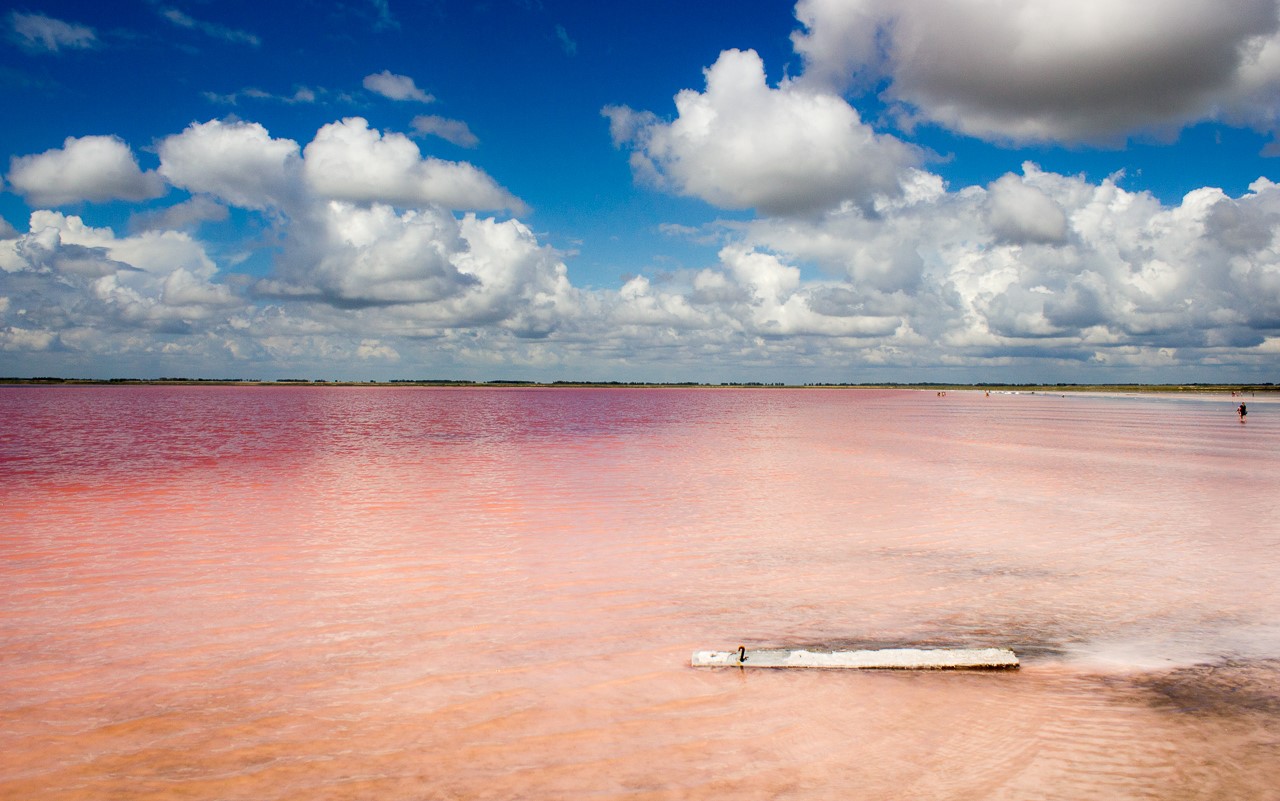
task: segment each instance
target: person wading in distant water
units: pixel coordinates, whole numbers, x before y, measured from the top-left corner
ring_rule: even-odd
[[[1241,421],[1244,422],[1247,414],[1246,404],[1242,402],[1236,410]]]

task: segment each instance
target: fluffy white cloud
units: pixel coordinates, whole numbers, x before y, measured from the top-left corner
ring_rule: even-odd
[[[184,333],[224,318],[229,313],[246,305],[224,285],[216,282],[217,268],[198,242],[180,232],[151,232],[129,237],[117,237],[111,229],[89,227],[78,217],[51,211],[33,212],[27,234],[0,243],[0,296],[9,299],[0,313],[0,328],[25,331],[22,341],[46,347],[78,332],[96,331],[103,343],[118,334],[127,338],[142,333]],[[10,336],[8,347],[18,349],[19,342]]]
[[[154,172],[141,170],[128,145],[115,136],[87,136],[79,138],[69,136],[61,149],[51,149],[42,153],[11,158],[8,179],[13,188],[31,204],[53,206],[71,204],[84,201],[101,202],[118,199],[140,200],[158,197],[164,193],[163,183]]]
[[[1147,193],[1125,191],[1118,175],[1100,183],[1044,172],[1031,163],[985,186],[948,191],[940,178],[919,168],[920,154],[895,138],[876,135],[837,94],[853,86],[884,86],[897,113],[996,138],[1101,138],[1217,114],[1246,116],[1239,75],[1252,75],[1251,91],[1275,94],[1259,66],[1268,63],[1276,4],[1238,3],[1245,24],[1202,3],[1069,4],[1043,0],[991,4],[954,0],[905,5],[884,0],[804,0],[796,12],[809,29],[794,39],[807,64],[804,75],[769,88],[758,55],[727,50],[708,71],[706,92],[680,92],[673,122],[623,107],[605,108],[615,143],[632,147],[632,168],[639,180],[727,208],[756,208],[765,218],[724,226],[732,245],[721,251],[719,265],[686,275],[632,278],[612,303],[615,326],[677,332],[691,342],[788,343],[808,356],[817,340],[840,343],[846,358],[862,364],[1005,364],[1022,358],[1137,366],[1202,363],[1226,352],[1246,361],[1280,326],[1280,297],[1274,291],[1280,264],[1273,242],[1279,193],[1265,180],[1235,200],[1214,189],[1199,189],[1171,208]],[[1166,39],[1197,52],[1166,57]],[[801,267],[820,267],[829,277],[804,279]],[[1081,48],[1101,40],[1101,52],[1090,56]]]
[[[381,360],[393,362],[399,361],[400,355],[394,348],[375,339],[365,339],[360,342],[355,355],[360,360]]]
[[[1002,240],[1016,244],[1048,244],[1063,242],[1067,228],[1066,216],[1060,205],[1042,190],[1027,182],[1024,177],[1007,174],[991,185],[988,196],[988,224],[992,233]],[[1033,175],[1039,170],[1033,165],[1024,165],[1024,171]]]
[[[19,42],[27,49],[38,51],[57,52],[62,49],[82,49],[94,47],[97,41],[94,31],[87,26],[69,23],[37,13],[23,13],[15,11],[9,15],[12,29]]]
[[[453,306],[454,315],[473,324],[495,324],[521,338],[542,338],[562,326],[576,324],[582,300],[581,293],[570,284],[567,268],[556,251],[539,243],[531,230],[517,220],[498,221],[468,213],[460,222],[460,232],[468,247],[455,258],[460,270],[478,279],[478,290],[462,295]]]
[[[159,143],[160,174],[171,183],[190,192],[212,195],[231,205],[256,210],[281,209],[302,215],[317,201],[336,200],[368,204],[382,203],[404,207],[440,206],[457,210],[508,209],[520,214],[527,211],[525,205],[472,164],[423,157],[417,145],[405,135],[372,130],[364,118],[355,117],[324,125],[304,150],[291,139],[274,139],[260,123],[211,121],[193,124],[180,134],[167,137]]]
[[[1220,362],[1265,375],[1280,335],[1280,186],[1261,179],[1239,198],[1205,187],[1172,204],[1123,187],[1122,175],[1099,182],[1043,171],[1031,163],[984,186],[952,188],[919,167],[894,165],[893,189],[836,200],[806,213],[719,224],[722,247],[713,263],[631,277],[618,289],[575,288],[562,258],[519,220],[477,216],[433,182],[435,165],[403,136],[370,130],[364,120],[344,120],[324,127],[305,149],[250,122],[208,122],[159,141],[162,175],[194,196],[151,218],[137,217],[130,237],[54,211],[34,211],[27,232],[0,239],[0,344],[10,374],[80,373],[107,355],[152,367],[151,374],[257,375],[350,375],[367,369],[382,377],[474,374],[477,365],[530,376],[741,380],[745,371],[785,369],[792,381],[863,376],[858,370],[954,367],[971,381],[1032,364],[1019,378],[1072,377],[1073,363],[1139,371]],[[222,252],[177,229],[226,214],[227,204],[258,212],[271,252],[243,273],[221,273],[214,260]],[[669,124],[617,109],[615,125],[650,125],[649,134],[663,137],[703,116],[710,132],[735,105],[720,80],[735,74],[731,66],[705,94],[691,93],[678,121]],[[740,73],[742,106],[810,113],[832,97],[764,86],[762,74]],[[741,178],[727,166],[716,191],[730,192]],[[504,193],[484,175],[484,191]],[[919,371],[889,375],[916,381]],[[812,108],[797,99],[825,98]]]
[[[522,205],[477,168],[423,157],[409,138],[370,130],[363,119],[351,119],[322,128],[304,153],[295,141],[275,138],[256,123],[210,121],[159,141],[160,175],[194,196],[174,207],[135,218],[138,234],[127,238],[51,211],[33,213],[29,233],[0,243],[0,268],[7,278],[0,292],[13,316],[9,328],[34,333],[9,336],[9,343],[46,341],[40,331],[55,331],[57,341],[67,348],[98,347],[82,341],[74,346],[75,331],[95,327],[123,331],[129,328],[176,336],[201,330],[218,340],[217,347],[246,357],[266,347],[244,322],[245,301],[216,279],[217,268],[191,235],[173,229],[227,216],[226,204],[263,212],[281,244],[272,276],[258,283],[258,290],[310,310],[306,336],[335,336],[358,321],[368,335],[384,328],[398,336],[415,331],[426,337],[461,326],[491,327],[521,338],[541,338],[574,317],[578,295],[568,283],[566,266],[520,222],[454,216],[450,208]],[[381,341],[343,352],[387,361],[396,347]],[[294,337],[274,323],[265,326],[277,337]],[[168,343],[185,353],[192,340]],[[15,171],[15,186],[21,185],[26,172]]]
[[[800,269],[785,263],[775,254],[733,246],[724,249],[720,255],[721,261],[734,282],[752,294],[750,315],[746,320],[754,333],[770,336],[891,337],[903,323],[897,315],[867,314],[862,309],[843,307],[837,301],[839,291],[852,291],[850,287],[838,284],[818,283],[802,287]]]
[[[539,244],[529,229],[513,219],[503,222],[466,215],[461,220],[437,206],[397,213],[392,207],[380,204],[364,207],[332,200],[306,225],[294,232],[274,278],[261,282],[258,290],[273,296],[323,302],[334,307],[352,309],[383,308],[403,326],[452,327],[490,324],[529,337],[542,336],[573,315],[577,296],[567,280],[567,270],[555,252]]]
[[[192,192],[213,195],[232,205],[252,209],[282,208],[295,204],[299,190],[301,165],[298,143],[287,139],[272,139],[264,127],[256,123],[214,121],[194,123],[181,133],[167,137],[159,145],[160,164],[159,173],[174,185]]]
[[[796,261],[821,264],[838,282],[808,294],[809,308],[831,314],[843,309],[886,318],[897,313],[911,331],[958,356],[1009,353],[1050,345],[1058,354],[1103,362],[1119,348],[1184,348],[1191,354],[1218,347],[1255,347],[1280,324],[1280,254],[1273,237],[1280,218],[1280,187],[1262,179],[1243,197],[1231,199],[1215,188],[1193,191],[1177,206],[1165,206],[1148,193],[1125,191],[1114,177],[1094,186],[1081,178],[1046,173],[1028,163],[1022,175],[1006,175],[988,187],[922,197],[873,219],[854,213],[836,212],[819,221],[761,220],[746,226],[744,242]]]
[[[766,365],[778,359],[799,368],[802,364],[821,364],[829,371],[842,360],[864,361],[866,355],[887,346],[896,348],[915,335],[904,324],[906,308],[876,311],[861,303],[865,296],[845,281],[802,281],[800,270],[778,254],[734,244],[721,250],[718,265],[689,273],[665,276],[660,283],[638,275],[627,282],[616,295],[598,297],[604,316],[596,319],[607,324],[597,337],[602,346],[635,353],[639,341],[665,358],[704,375],[707,367],[725,362]]]
[[[886,94],[906,120],[928,120],[977,137],[1017,141],[1113,141],[1139,131],[1168,131],[1201,119],[1227,119],[1272,128],[1280,116],[1280,21],[1275,0],[1000,0],[921,0],[907,4],[890,0],[799,0],[795,14],[806,29],[793,35],[794,48],[805,58],[804,83],[828,87],[872,87],[887,80]]]
[[[403,134],[381,132],[369,128],[366,120],[356,117],[323,126],[304,150],[305,174],[309,188],[321,197],[362,203],[381,202],[402,206],[440,205],[452,209],[509,209],[518,213],[526,211],[524,204],[501,187],[483,171],[470,164],[423,157],[417,145]]]
[[[71,247],[95,253],[114,270],[139,271],[155,275],[166,275],[175,270],[183,270],[202,278],[211,278],[216,272],[216,267],[201,245],[186,234],[178,232],[149,232],[129,237],[117,237],[111,229],[86,226],[80,217],[52,211],[37,211],[32,214],[26,239],[45,242],[53,250]],[[21,252],[23,242],[17,242],[14,246]],[[56,268],[57,260],[49,263]]]
[[[402,101],[407,100],[425,103],[433,102],[435,98],[416,86],[415,82],[411,77],[392,73],[387,69],[380,73],[370,74],[363,79],[363,86],[368,90],[393,100]]]
[[[292,233],[291,242],[277,279],[264,283],[263,289],[286,296],[311,297],[340,306],[354,307],[398,303],[430,303],[460,294],[477,282],[474,277],[461,273],[451,260],[463,248],[456,218],[441,209],[409,210],[400,216],[387,204],[365,208],[332,200],[316,213],[314,223]]]
[[[677,118],[668,124],[651,114],[620,107],[605,108],[615,143],[633,147],[632,164],[638,178],[685,195],[695,196],[722,208],[754,208],[768,214],[807,214],[848,202],[870,207],[877,197],[901,194],[901,171],[918,163],[921,155],[913,147],[893,137],[878,134],[862,122],[856,110],[836,94],[785,81],[777,88],[768,87],[761,58],[753,51],[725,51],[706,73],[706,92],[685,90],[676,95]]]
[[[197,241],[171,231],[123,238],[52,211],[33,214],[30,233],[0,243],[0,327],[8,353],[85,353],[109,346],[125,352],[161,342],[187,359],[243,358],[247,363],[383,365],[426,364],[538,365],[554,377],[626,363],[629,376],[714,378],[716,365],[762,369],[783,365],[821,379],[844,369],[934,368],[947,364],[977,379],[1026,363],[1040,377],[1051,363],[1063,380],[1073,380],[1072,362],[1108,369],[1153,370],[1224,360],[1262,371],[1280,331],[1280,187],[1262,179],[1240,198],[1201,188],[1174,205],[1122,188],[1115,178],[1096,184],[1027,166],[986,186],[942,192],[926,173],[913,177],[911,190],[870,217],[847,207],[819,217],[763,219],[733,226],[738,242],[722,249],[716,265],[631,279],[618,290],[575,289],[560,258],[517,221],[454,216],[437,207],[399,211],[387,205],[329,201],[291,222],[274,274],[256,287],[281,305],[253,307],[226,288]],[[1033,191],[1044,215],[1004,220],[995,213],[1012,193]]]
[[[0,350],[9,351],[25,351],[40,352],[46,350],[58,339],[53,331],[35,331],[14,326],[0,328]]]

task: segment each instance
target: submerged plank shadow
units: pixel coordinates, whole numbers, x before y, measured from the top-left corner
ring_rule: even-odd
[[[694,651],[691,664],[695,667],[874,669],[1013,669],[1019,666],[1018,658],[1012,650],[1004,648],[956,649],[914,649],[910,648],[842,651],[813,651],[802,649],[748,649],[741,647],[734,651]]]

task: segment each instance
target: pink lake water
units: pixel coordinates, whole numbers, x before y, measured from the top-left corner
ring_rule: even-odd
[[[860,390],[135,387],[0,387],[0,799],[126,799],[1280,799],[1280,403],[1252,397],[1246,424],[1232,413],[1239,399],[1030,395]],[[1014,647],[1024,662],[1017,672],[702,671],[688,666],[691,650],[742,645],[826,647],[937,645]]]

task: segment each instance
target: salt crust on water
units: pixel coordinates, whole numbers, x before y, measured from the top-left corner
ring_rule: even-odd
[[[733,666],[771,668],[845,668],[920,669],[973,668],[1010,668],[1019,666],[1018,659],[1012,650],[1000,648],[977,649],[889,649],[821,652],[798,649],[763,649],[745,650],[745,661],[740,661],[739,652],[695,651],[692,657],[692,665],[696,667]]]

